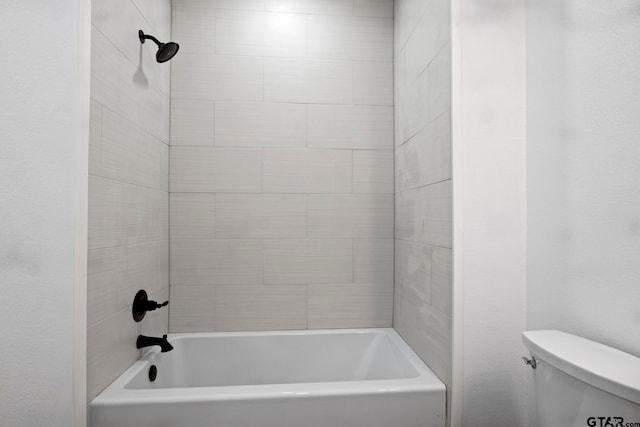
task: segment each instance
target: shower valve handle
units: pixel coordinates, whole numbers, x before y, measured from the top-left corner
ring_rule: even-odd
[[[163,307],[168,305],[169,301],[166,301],[161,303],[151,300],[149,300],[146,291],[140,289],[134,298],[132,310],[132,314],[135,321],[138,322],[142,320],[145,316],[146,312],[155,310]]]
[[[152,300],[148,300],[147,303],[147,311],[152,311],[156,309],[161,308],[167,305],[168,305],[169,301],[166,301],[162,303],[158,303],[158,302]]]

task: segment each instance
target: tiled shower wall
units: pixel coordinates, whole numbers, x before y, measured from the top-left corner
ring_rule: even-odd
[[[151,298],[163,301],[168,298],[168,188],[169,128],[169,65],[155,63],[155,46],[151,43],[140,44],[137,34],[139,28],[166,41],[170,36],[170,0],[97,0],[92,2],[91,111],[89,169],[88,338],[88,399],[92,398],[117,377],[140,356],[135,344],[137,334],[158,335],[168,330],[167,310],[159,310],[148,314],[141,323],[134,322],[131,313],[131,302],[138,289],[146,289]]]
[[[172,331],[217,331],[391,326],[393,299],[393,6],[391,0],[173,0],[173,39],[182,45],[180,53],[172,62],[170,177],[171,296],[170,327]]]
[[[450,0],[398,0],[395,4],[395,38],[394,42],[395,72],[395,186],[396,190],[394,327],[423,359],[449,387],[451,378],[452,232],[451,139],[451,75]]]

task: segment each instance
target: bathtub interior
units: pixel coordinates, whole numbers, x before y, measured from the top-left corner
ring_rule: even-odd
[[[168,337],[175,349],[167,354],[151,350],[139,361],[144,363],[124,386],[128,390],[282,384],[337,382],[416,378],[420,372],[388,334],[372,331],[368,332],[350,333],[323,332],[309,333],[261,333],[219,334],[212,340],[210,334],[175,334]],[[148,368],[151,364],[156,365],[158,372],[156,380],[152,383],[148,378]]]

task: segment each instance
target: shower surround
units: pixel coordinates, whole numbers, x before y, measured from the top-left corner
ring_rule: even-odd
[[[146,289],[151,299],[165,301],[169,294],[168,184],[170,83],[168,64],[158,64],[155,59],[156,47],[153,43],[140,44],[138,30],[143,29],[169,41],[171,24],[170,0],[97,0],[92,2],[90,139],[89,146],[89,183],[87,324],[87,395],[90,400],[140,357],[134,343],[138,334],[155,335],[166,333],[168,328],[167,310],[154,311],[141,323],[134,323],[131,314],[132,298],[140,288]]]
[[[170,205],[171,283],[170,331],[177,332],[224,331],[391,326],[393,303],[393,219],[394,213],[393,140],[393,1],[268,1],[173,0],[172,39],[181,44],[181,52],[171,61]]]
[[[417,353],[450,389],[452,372],[452,166],[451,143],[451,4],[449,0],[403,0],[395,2],[394,44],[395,144],[395,274],[394,327]]]
[[[394,2],[387,0],[178,0],[170,1],[107,0],[94,2],[92,42],[88,314],[88,399],[92,398],[130,366],[140,355],[134,344],[138,334],[155,336],[168,332],[191,332],[378,327],[394,327],[447,385],[451,376],[451,288],[450,19],[447,0],[405,0]],[[153,312],[139,324],[131,320],[131,300],[139,288],[146,288],[153,300],[171,299],[170,308]],[[155,45],[138,41],[139,28],[181,45],[179,54],[166,64],[155,63]]]

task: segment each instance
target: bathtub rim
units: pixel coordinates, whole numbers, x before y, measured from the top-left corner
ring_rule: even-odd
[[[131,389],[126,388],[127,383],[142,371],[148,368],[153,355],[161,351],[156,347],[146,350],[140,358],[90,402],[90,406],[122,405],[151,403],[218,402],[244,400],[349,396],[388,393],[399,394],[404,393],[427,392],[441,393],[446,391],[445,385],[393,328],[359,328],[357,329],[335,329],[223,332],[169,333],[168,339],[184,337],[229,337],[274,336],[279,335],[296,336],[350,334],[381,334],[386,336],[402,353],[417,372],[417,376],[409,378],[374,380],[316,382],[277,384],[202,387]]]

